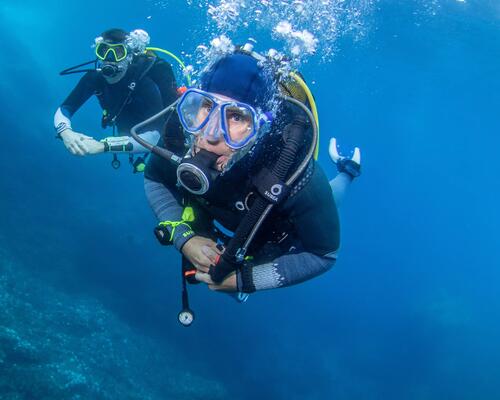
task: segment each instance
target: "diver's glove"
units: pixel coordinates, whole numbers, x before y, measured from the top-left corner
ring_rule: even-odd
[[[330,140],[329,150],[329,154],[331,159],[337,166],[339,173],[345,173],[349,175],[353,179],[357,177],[361,174],[361,155],[359,147],[355,147],[352,157],[341,156],[338,151],[337,145],[336,138],[332,137]]]

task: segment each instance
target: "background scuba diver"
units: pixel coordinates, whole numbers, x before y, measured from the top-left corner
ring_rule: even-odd
[[[86,64],[70,68],[60,74],[67,74],[81,72],[86,72],[77,85],[55,113],[54,122],[58,137],[62,139],[65,146],[72,154],[82,156],[110,151],[116,153],[144,153],[148,151],[129,136],[130,128],[139,122],[153,115],[177,99],[177,87],[171,64],[145,49],[150,40],[149,36],[144,30],[135,30],[129,33],[121,29],[110,29],[95,39],[96,68],[88,70],[74,70]],[[96,96],[103,110],[102,128],[113,127],[113,136],[97,141],[92,137],[72,130],[71,119],[76,112],[92,95]],[[164,120],[159,120],[152,126],[148,126],[148,131],[141,133],[150,142],[157,142]],[[115,153],[113,167],[117,168],[119,164]],[[133,167],[139,166],[137,161]]]
[[[263,111],[271,109],[271,100],[275,97],[276,87],[268,73],[253,56],[239,52],[221,59],[200,77],[201,90],[189,89],[178,102],[177,109],[182,125],[191,138],[191,148],[178,167],[153,153],[145,170],[145,189],[148,200],[167,238],[183,255],[185,260],[196,268],[196,280],[208,284],[211,289],[224,291],[249,293],[259,290],[283,287],[299,283],[325,272],[335,263],[340,243],[340,229],[337,208],[328,181],[319,165],[312,159],[287,197],[270,214],[253,242],[243,267],[225,277],[222,282],[215,283],[210,273],[218,262],[224,250],[220,243],[228,244],[256,197],[256,177],[263,166],[269,167],[277,157],[276,141],[280,142],[290,120],[290,112],[279,112],[273,122]],[[333,141],[330,153],[341,171],[331,186],[338,189],[339,196],[344,193],[346,187],[359,172],[359,149],[354,160],[340,157]],[[192,179],[195,170],[206,172],[206,180]],[[296,106],[292,113],[302,112]],[[179,189],[178,182],[184,187]]]

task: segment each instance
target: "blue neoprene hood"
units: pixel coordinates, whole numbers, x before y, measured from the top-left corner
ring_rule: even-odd
[[[258,61],[254,58],[246,54],[235,53],[219,60],[206,72],[200,77],[201,87],[202,90],[227,96],[239,101],[253,106],[254,108],[259,107],[263,110],[267,110],[267,104],[271,97],[271,89],[272,83],[268,78],[263,68],[258,65]]]

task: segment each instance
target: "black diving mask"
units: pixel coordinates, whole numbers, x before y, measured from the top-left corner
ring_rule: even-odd
[[[197,195],[202,195],[208,192],[221,172],[216,169],[216,161],[220,156],[201,148],[194,156],[185,156],[177,168],[177,178],[179,183],[187,190],[191,193]]]

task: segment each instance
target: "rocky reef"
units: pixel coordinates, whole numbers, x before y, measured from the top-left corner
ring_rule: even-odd
[[[192,373],[178,365],[174,347],[170,350],[161,347],[152,339],[136,332],[120,320],[95,299],[69,295],[61,292],[30,274],[28,269],[20,267],[0,249],[0,398],[6,400],[37,399],[107,400],[212,399],[222,399],[227,397],[226,389],[219,383]]]

